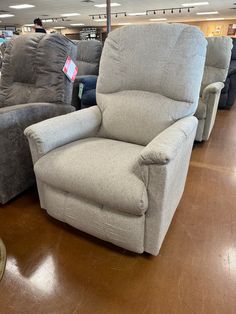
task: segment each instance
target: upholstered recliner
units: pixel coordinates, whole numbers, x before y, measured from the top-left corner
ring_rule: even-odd
[[[236,38],[232,38],[233,43],[233,47],[232,51],[231,60],[227,77],[226,81],[224,83],[225,85],[221,93],[221,95],[219,103],[219,108],[222,109],[228,109],[232,107],[236,100]]]
[[[202,33],[195,27],[178,24],[160,24],[156,25],[128,26],[111,32],[105,44],[101,60],[97,91],[98,106],[91,107],[68,115],[51,119],[31,126],[25,130],[31,148],[41,205],[50,215],[81,230],[129,250],[140,253],[145,251],[154,255],[158,254],[160,248],[184,189],[191,151],[197,128],[197,119],[192,116],[197,106],[205,59],[206,41]]]
[[[208,43],[207,50],[206,60],[203,79],[201,89],[199,103],[197,110],[195,114],[199,121],[196,137],[196,141],[205,141],[209,139],[212,130],[215,122],[221,91],[223,89],[225,80],[228,72],[230,60],[232,45],[232,39],[229,37],[208,37],[207,39]]]
[[[32,162],[28,143],[23,133],[24,129],[28,126],[32,124],[51,117],[74,111],[74,107],[70,106],[73,85],[65,76],[62,69],[68,55],[75,59],[76,55],[76,46],[69,40],[63,36],[58,34],[47,35],[41,34],[32,34],[17,37],[8,43],[4,59],[0,91],[0,202],[2,205],[32,185],[35,181]]]
[[[78,66],[78,73],[74,84],[72,101],[72,105],[77,109],[80,109],[83,102],[79,97],[79,88],[80,84],[90,85],[89,76],[98,76],[99,70],[99,65],[103,46],[101,42],[97,40],[84,40],[80,41],[73,41],[77,46],[77,58],[76,62]]]
[[[4,57],[4,55],[6,47],[6,43],[5,42],[1,42],[3,43],[0,43],[0,69],[1,69]]]

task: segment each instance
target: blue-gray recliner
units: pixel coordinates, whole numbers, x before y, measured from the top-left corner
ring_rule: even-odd
[[[233,47],[232,52],[231,61],[227,78],[225,82],[225,85],[222,91],[219,103],[219,108],[222,109],[229,109],[234,103],[236,99],[236,38],[232,38],[233,42]]]

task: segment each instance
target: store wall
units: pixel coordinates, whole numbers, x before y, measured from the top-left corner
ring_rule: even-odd
[[[227,36],[228,34],[228,30],[230,25],[235,25],[236,27],[236,18],[235,20],[230,20],[214,21],[210,21],[192,22],[185,23],[187,24],[194,25],[200,28],[206,36]],[[236,28],[235,30],[235,34],[229,34],[229,36],[234,37],[236,37]]]
[[[214,21],[210,21],[190,22],[185,22],[185,24],[195,25],[201,29],[205,35],[206,36],[226,36],[228,35],[232,37],[236,37],[236,29],[234,29],[235,32],[231,34],[228,33],[229,28],[230,24],[236,26],[236,19],[231,19],[233,20]],[[68,28],[60,30],[57,31],[60,32],[64,35],[69,35],[68,37],[72,38],[73,39],[79,39],[79,35],[80,31],[84,28],[86,28],[86,26],[84,27],[72,28]],[[105,31],[105,27],[98,27],[98,30],[102,33],[106,32]],[[23,33],[27,32],[27,30],[25,31],[23,27]],[[55,29],[51,29],[48,31],[55,31]],[[117,28],[119,26],[114,26],[113,29]]]

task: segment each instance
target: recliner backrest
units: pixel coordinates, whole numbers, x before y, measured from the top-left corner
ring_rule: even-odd
[[[195,27],[179,24],[158,24],[152,25],[129,26],[118,29],[110,33],[104,47],[100,64],[100,69],[97,87],[97,102],[103,114],[102,126],[99,132],[99,136],[145,145],[166,128],[181,118],[193,114],[196,110],[205,59],[206,47],[206,41],[201,31]]]
[[[78,41],[74,40],[74,42],[77,46],[77,56],[78,72],[78,76],[89,75],[98,75],[99,71],[99,65],[103,46],[101,42],[97,40],[80,40]]]
[[[220,37],[208,37],[206,38],[208,42],[206,58],[204,73],[201,88],[201,96],[205,87],[212,83],[219,82],[224,82],[227,76],[228,71],[230,62],[232,45],[232,39],[229,37],[224,36]]]
[[[2,106],[8,106],[27,103],[44,102],[62,104],[71,104],[71,99],[73,86],[63,73],[62,70],[68,56],[75,60],[76,56],[76,45],[65,37],[59,34],[36,34],[25,35],[19,36],[9,42],[6,49],[2,71],[0,98],[3,102]]]

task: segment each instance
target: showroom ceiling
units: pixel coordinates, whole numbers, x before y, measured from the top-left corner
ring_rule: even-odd
[[[62,26],[70,26],[70,24],[82,23],[86,26],[98,26],[105,25],[105,21],[95,21],[88,15],[105,13],[106,9],[95,7],[94,4],[101,4],[105,3],[105,0],[47,0],[1,0],[0,9],[0,15],[1,25],[16,25],[21,26],[27,24],[31,24],[34,18],[39,17],[46,19],[53,18],[61,18],[61,14],[73,13],[77,13],[81,15],[70,17],[65,17],[63,22],[61,19],[56,20],[52,23],[45,23],[45,27]],[[118,17],[113,16],[112,20],[112,24],[135,23],[143,23],[150,22],[150,18],[167,18],[166,22],[183,21],[203,20],[211,18],[217,19],[222,18],[236,18],[236,2],[229,0],[208,0],[209,5],[195,6],[195,8],[190,10],[190,14],[185,8],[180,14],[178,9],[173,12],[167,10],[164,15],[162,11],[161,11],[156,14],[137,16],[128,16],[129,13],[141,13],[147,10],[182,7],[182,3],[189,3],[202,2],[205,0],[164,0],[160,1],[152,0],[111,0],[122,5],[112,8],[112,12],[127,12],[127,16],[122,15],[118,15]],[[9,7],[18,4],[28,4],[35,5],[35,7],[28,9],[17,10]],[[214,12],[215,10],[219,14],[201,15],[196,14],[200,12]],[[1,14],[14,14],[14,17],[1,18]]]

